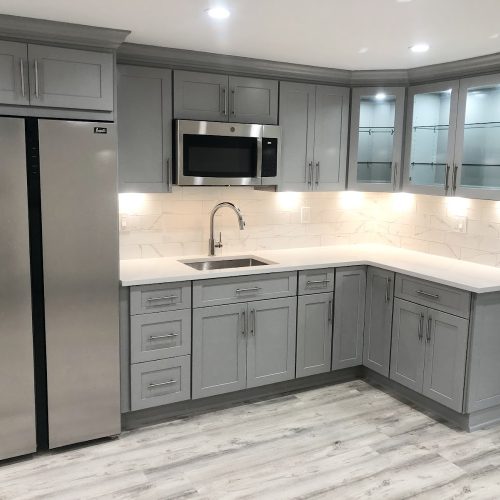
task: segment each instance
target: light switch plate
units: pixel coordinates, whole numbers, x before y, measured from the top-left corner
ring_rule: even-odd
[[[310,207],[304,207],[301,207],[301,223],[310,223],[311,221],[311,211]]]

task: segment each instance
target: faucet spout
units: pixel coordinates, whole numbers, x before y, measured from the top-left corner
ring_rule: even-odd
[[[222,248],[222,243],[220,240],[216,245],[214,238],[214,219],[215,215],[219,209],[225,207],[230,208],[234,211],[238,218],[239,228],[241,230],[243,230],[245,226],[245,222],[242,215],[241,211],[237,206],[230,202],[221,202],[216,205],[212,210],[210,216],[210,226],[209,249],[209,256],[215,256],[215,247]]]

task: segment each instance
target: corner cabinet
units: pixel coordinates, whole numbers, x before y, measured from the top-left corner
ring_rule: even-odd
[[[184,71],[174,71],[174,119],[182,119],[216,121],[225,121],[242,123],[277,124],[278,114],[278,82],[274,80],[261,79]]]
[[[280,124],[282,128],[282,178],[279,186],[280,190],[305,191],[332,191],[345,189],[350,90],[348,88],[280,82]]]
[[[118,73],[117,101],[119,192],[170,192],[172,184],[172,116],[171,79],[171,70],[120,65],[116,68]]]
[[[354,190],[388,192],[399,191],[402,167],[401,163],[403,131],[403,123],[405,99],[405,88],[394,87],[392,88],[355,88],[352,93],[351,131],[350,136],[348,188]]]

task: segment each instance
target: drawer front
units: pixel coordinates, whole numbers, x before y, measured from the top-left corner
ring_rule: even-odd
[[[334,288],[334,268],[325,268],[323,269],[317,269],[300,271],[298,281],[298,294],[301,295],[315,293],[333,292]]]
[[[174,311],[131,316],[131,362],[136,363],[192,354],[191,353],[191,309]]]
[[[439,310],[462,317],[468,318],[470,313],[470,293],[465,291],[423,280],[399,274],[397,274],[395,285],[395,296],[407,300]]]
[[[234,303],[245,302],[251,300],[286,297],[296,295],[297,285],[297,273],[291,272],[289,273],[281,273],[249,276],[245,276],[195,281],[193,284],[193,307],[201,307]]]
[[[131,366],[131,410],[133,411],[167,404],[190,399],[190,356],[182,356],[180,357],[135,364]]]
[[[187,309],[191,307],[191,282],[181,282],[179,283],[170,283],[166,284],[137,286],[131,287],[130,296],[130,311],[131,315],[166,311],[182,309]]]

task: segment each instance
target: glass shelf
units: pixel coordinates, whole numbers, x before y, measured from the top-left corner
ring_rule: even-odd
[[[413,166],[423,165],[424,166],[446,166],[446,163],[436,162],[411,162],[410,165]]]
[[[377,133],[388,133],[392,135],[394,135],[394,127],[359,127],[359,133],[367,133],[370,135]]]
[[[483,129],[481,128],[487,129],[496,128],[500,127],[500,122],[478,122],[474,123],[465,123],[464,126],[465,129]]]
[[[429,130],[434,132],[439,131],[447,130],[449,129],[449,125],[445,124],[437,124],[435,125],[423,125],[413,126],[413,130]]]

